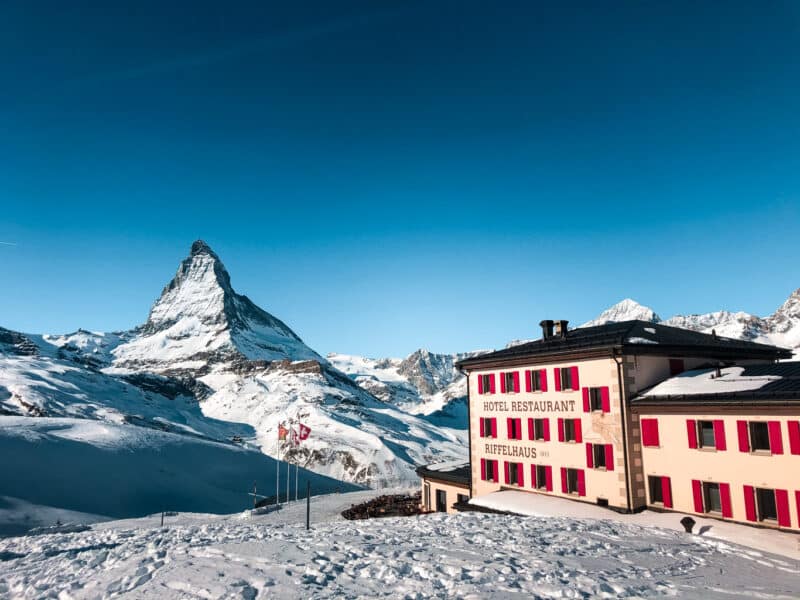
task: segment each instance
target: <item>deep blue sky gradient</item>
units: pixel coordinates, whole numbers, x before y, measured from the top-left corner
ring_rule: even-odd
[[[0,1],[0,242],[0,270],[0,326],[31,332],[126,329],[144,321],[150,306],[196,238],[203,238],[222,256],[237,290],[283,319],[318,351],[401,356],[422,345],[438,352],[497,347],[514,338],[535,336],[541,318],[566,318],[577,324],[629,295],[665,316],[725,308],[767,314],[800,284],[800,5],[790,2],[684,2],[559,3],[559,7],[529,2],[186,2],[38,2]]]

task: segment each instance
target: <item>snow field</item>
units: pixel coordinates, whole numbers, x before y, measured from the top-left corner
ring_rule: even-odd
[[[795,564],[765,554],[672,531],[607,521],[511,516],[469,513],[348,522],[341,519],[313,525],[311,532],[296,523],[285,523],[280,513],[255,517],[199,518],[164,527],[127,528],[128,522],[103,523],[90,531],[0,540],[0,596],[16,598],[93,598],[97,597],[176,598],[506,598],[511,596],[549,598],[678,596],[693,598],[796,598],[800,592],[800,578]],[[316,498],[312,514],[321,505],[343,505],[351,495]],[[286,510],[300,512],[302,502]]]

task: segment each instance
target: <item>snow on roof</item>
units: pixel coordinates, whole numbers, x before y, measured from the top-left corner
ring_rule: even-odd
[[[756,375],[748,376],[743,375],[745,367],[736,366],[720,369],[721,374],[718,378],[714,368],[687,371],[664,381],[641,394],[642,397],[655,396],[677,396],[697,394],[720,394],[751,391],[760,389],[770,383],[783,378],[779,375],[760,373]]]
[[[658,341],[642,337],[637,337],[635,336],[627,338],[626,343],[633,344],[658,344]]]
[[[470,464],[469,461],[463,460],[457,460],[426,465],[426,469],[432,471],[443,472],[452,471],[456,470],[460,468],[469,467]]]

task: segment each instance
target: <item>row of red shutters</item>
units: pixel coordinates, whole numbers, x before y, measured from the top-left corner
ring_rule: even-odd
[[[520,371],[513,371],[513,390],[506,390],[505,375],[505,371],[499,374],[501,393],[513,392],[520,393]],[[495,380],[495,374],[489,374],[489,388],[484,390],[483,380],[483,376],[478,375],[478,393],[483,394],[487,393],[492,394],[496,393]],[[567,367],[570,370],[572,390],[576,390],[580,389],[578,367]],[[553,368],[554,386],[556,391],[561,391],[561,368]],[[543,392],[548,390],[547,375],[546,369],[540,369],[540,385]],[[534,391],[532,387],[531,374],[536,371],[525,370],[525,382],[526,392]]]
[[[654,418],[642,418],[641,422],[642,442],[644,446],[660,446],[658,420]],[[783,454],[782,430],[780,421],[767,421],[770,444],[770,450],[772,454]],[[800,421],[790,421],[787,423],[789,438],[790,453],[800,455]],[[737,420],[738,445],[741,452],[749,453],[751,449],[749,437],[748,421]],[[727,450],[724,420],[713,420],[713,426],[716,449],[722,451]],[[693,449],[698,447],[697,421],[689,418],[686,422],[688,445]]]
[[[778,524],[783,527],[791,527],[788,490],[774,489]],[[755,494],[754,486],[744,485],[743,489],[745,505],[746,519],[752,522],[757,521]],[[722,516],[727,519],[733,517],[730,489],[730,483],[718,483]],[[545,482],[536,482],[536,465],[532,464],[530,480],[532,489],[541,489],[542,485],[549,492],[553,492],[552,466],[544,466]],[[510,468],[517,468],[517,485],[524,487],[524,464],[504,461],[504,484],[510,484]],[[702,480],[692,480],[694,507],[696,513],[705,514],[702,486]],[[673,508],[670,477],[661,476],[662,501],[665,508]],[[584,469],[577,469],[577,491],[579,496],[586,496]],[[493,463],[493,472],[498,474],[498,460],[481,459],[481,480],[487,480],[487,462]],[[560,468],[562,492],[568,494],[568,484],[567,467]],[[800,491],[795,492],[798,512],[800,516]],[[591,444],[587,444],[587,461],[590,461]]]
[[[543,466],[545,471],[545,481],[541,482],[537,482],[536,477],[536,469],[537,465],[532,464],[530,480],[532,489],[541,489],[541,484],[549,492],[553,492],[552,466]],[[504,461],[504,484],[510,484],[510,470],[515,463],[517,472],[517,485],[524,488],[524,464]],[[577,473],[577,492],[579,496],[586,496],[585,481],[585,474],[583,469],[574,469]],[[493,463],[493,472],[498,474],[498,460],[485,459],[481,459],[481,479],[485,481],[487,480],[486,470],[487,471],[486,463]],[[562,493],[568,493],[568,483],[567,468],[563,466],[560,470]]]
[[[783,527],[791,527],[791,520],[789,508],[789,491],[784,489],[775,489],[774,491],[778,524]],[[756,522],[758,518],[756,509],[755,486],[743,485],[746,520]],[[719,483],[720,501],[723,517],[733,518],[730,487],[729,483]],[[694,507],[696,513],[705,513],[702,484],[701,480],[692,480]],[[798,512],[800,516],[800,491],[795,492]]]
[[[565,436],[564,425],[565,421],[573,421],[574,441],[578,443],[582,442],[582,427],[580,419],[571,419],[557,418],[558,441],[562,442],[565,441]],[[497,438],[497,418],[493,417],[480,419],[480,437],[487,438]],[[517,440],[522,440],[521,418],[508,417],[507,419],[507,431],[508,439]],[[543,423],[542,430],[542,441],[550,441],[550,418],[542,418]],[[534,418],[528,418],[528,440],[535,440]],[[486,429],[487,423],[490,428],[488,432]]]

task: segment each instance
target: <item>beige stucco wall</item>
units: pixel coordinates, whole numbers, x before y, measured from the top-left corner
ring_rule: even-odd
[[[547,465],[553,467],[553,495],[562,496],[560,467],[583,469],[585,474],[586,496],[580,500],[593,503],[600,499],[608,500],[609,505],[623,508],[627,507],[624,468],[620,397],[616,362],[610,358],[556,363],[536,363],[510,368],[474,371],[469,374],[471,457],[473,496],[480,496],[507,486],[503,483],[503,461],[520,462],[524,464],[524,489],[531,490],[530,464]],[[610,395],[610,412],[583,413],[582,391],[555,391],[553,369],[578,366],[580,388],[609,386]],[[615,469],[611,471],[587,469],[585,443],[613,444]],[[582,443],[558,442],[557,421],[558,417],[580,419],[582,424]],[[525,392],[524,370],[547,369],[548,392]],[[550,441],[528,441],[527,418],[550,418]],[[514,404],[519,401],[565,401],[569,403],[569,410],[522,410]],[[520,393],[501,393],[499,381],[500,372],[520,370]],[[481,458],[497,460],[500,473],[499,483],[481,481]],[[480,438],[480,421],[481,417],[496,417],[498,421],[498,438]],[[478,375],[494,373],[497,378],[496,394],[478,394]],[[523,440],[508,440],[506,422],[507,417],[522,418]],[[536,459],[504,455],[501,450],[517,446],[536,453]]]
[[[792,529],[800,529],[795,491],[800,491],[800,455],[790,455],[787,421],[800,419],[800,411],[776,409],[747,412],[736,408],[707,413],[693,412],[660,412],[651,408],[634,409],[638,418],[658,418],[660,448],[645,447],[641,449],[645,475],[666,476],[671,478],[673,510],[690,513],[695,513],[691,480],[697,480],[730,484],[733,520],[746,522],[743,485],[757,487],[788,490]],[[781,422],[783,455],[771,455],[744,453],[739,450],[737,427],[737,420],[762,421],[776,420]],[[689,449],[686,419],[703,420],[724,420],[727,450]],[[766,522],[761,525],[772,525]]]
[[[468,486],[458,486],[454,484],[431,479],[422,478],[422,497],[421,495],[422,509],[425,511],[436,511],[436,490],[444,490],[447,495],[446,505],[448,514],[457,512],[451,506],[457,502],[459,494],[465,495],[469,498],[469,490]],[[426,495],[425,491],[426,485],[430,486],[430,503],[426,505]]]

